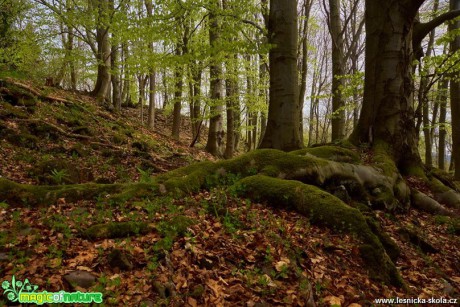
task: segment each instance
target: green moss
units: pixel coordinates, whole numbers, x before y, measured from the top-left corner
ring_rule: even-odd
[[[258,200],[266,201],[273,205],[287,207],[295,210],[310,217],[313,223],[326,225],[337,230],[344,230],[359,233],[369,231],[364,218],[359,211],[345,204],[339,199],[315,186],[304,184],[302,182],[291,180],[285,180],[259,175],[243,178],[239,183],[246,189],[245,195]]]
[[[427,178],[425,172],[425,171],[421,165],[418,165],[410,164],[406,166],[403,171],[403,175],[417,177],[426,180]]]
[[[146,234],[153,229],[146,223],[142,222],[122,222],[118,223],[112,222],[108,223],[94,225],[90,227],[82,232],[82,236],[92,240],[101,239],[116,238],[120,238],[142,234]]]
[[[29,115],[21,108],[15,107],[8,103],[3,101],[0,101],[0,118],[22,118],[20,119],[28,118]]]
[[[13,130],[7,129],[8,130],[2,132],[2,135],[5,134],[5,139],[10,143],[14,145],[31,149],[33,149],[37,148],[39,140],[37,137],[26,132],[25,131],[17,132]]]
[[[127,143],[127,137],[124,135],[120,133],[114,133],[112,137],[112,142],[117,145],[122,145]]]
[[[450,189],[439,180],[437,178],[433,177],[427,179],[427,183],[428,183],[431,189],[434,193],[441,193],[448,192]]]
[[[392,150],[391,146],[386,143],[382,141],[376,141],[373,147],[374,153],[374,161],[373,165],[381,169],[384,175],[391,177],[395,174],[399,172],[397,167],[391,155]]]
[[[94,199],[101,195],[105,198],[108,195],[112,195],[112,197],[133,197],[148,193],[147,195],[152,195],[151,185],[138,183],[126,184],[96,184],[92,183],[75,185],[55,186],[42,186],[19,184],[0,177],[0,201],[4,201],[10,205],[17,206],[21,205],[38,206],[44,206],[54,204],[58,198],[64,198],[70,202],[82,200]]]
[[[291,154],[300,155],[304,155],[308,154],[313,155],[320,158],[325,159],[341,162],[355,163],[356,164],[361,162],[359,155],[355,151],[345,148],[337,146],[318,146],[320,147],[315,147],[298,150],[291,152]]]

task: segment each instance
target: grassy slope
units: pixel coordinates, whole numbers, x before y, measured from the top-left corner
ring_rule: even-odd
[[[55,206],[40,209],[12,208],[0,203],[0,260],[0,282],[14,275],[21,280],[26,278],[48,291],[70,289],[62,277],[69,271],[78,269],[90,271],[100,279],[92,290],[103,292],[106,304],[122,306],[164,302],[217,305],[253,305],[258,302],[274,305],[299,305],[306,301],[310,289],[319,305],[327,305],[338,300],[345,306],[354,303],[367,306],[376,297],[458,297],[460,282],[458,239],[444,220],[413,211],[397,217],[378,212],[382,225],[402,249],[402,256],[397,264],[409,286],[410,293],[370,281],[358,254],[356,238],[309,225],[308,220],[298,214],[270,208],[234,197],[229,191],[218,189],[177,200],[163,198],[122,203],[108,203],[102,199],[87,202],[69,203],[63,198]],[[67,182],[120,182],[146,180],[149,173],[158,173],[210,157],[199,150],[191,150],[184,144],[173,142],[163,135],[149,132],[138,124],[137,110],[129,110],[117,116],[96,106],[90,98],[46,88],[45,92],[81,102],[70,104],[39,101],[35,107],[11,106],[0,100],[0,175],[22,183],[63,184]],[[154,227],[146,234],[127,238],[90,241],[79,235],[91,225],[110,222],[128,221],[145,222]],[[399,237],[397,230],[400,225],[410,225],[421,230],[431,243],[442,250],[441,254],[426,255]],[[134,267],[123,272],[109,264],[109,255],[113,248],[122,249]],[[168,298],[160,297],[165,293],[158,289],[172,283],[177,294]],[[161,115],[156,119],[163,134],[168,132],[168,118]],[[192,219],[190,227],[180,230],[185,217]],[[188,128],[184,126],[182,138],[189,139]]]

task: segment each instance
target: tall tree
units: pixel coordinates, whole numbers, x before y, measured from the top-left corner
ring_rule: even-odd
[[[268,32],[269,42],[273,47],[269,52],[270,74],[269,107],[267,126],[260,147],[263,148],[273,148],[288,151],[298,149],[303,147],[303,141],[300,135],[300,124],[301,110],[299,102],[298,74],[297,69],[297,0],[270,0],[270,6]]]
[[[450,85],[450,98],[451,106],[452,128],[452,155],[454,162],[454,168],[455,170],[454,177],[456,180],[460,180],[460,81],[456,78],[452,78]],[[451,44],[451,53],[459,52],[460,48],[460,35],[456,35],[453,40]],[[450,7],[451,11],[460,10],[460,0],[450,0]],[[460,21],[457,21],[449,26],[451,30],[460,30]]]
[[[415,58],[414,51],[419,55],[420,45],[423,38],[434,28],[450,18],[454,18],[458,12],[451,12],[443,14],[427,23],[419,23],[416,18],[419,8],[425,2],[421,0],[389,1],[366,0],[366,51],[364,97],[363,105],[359,121],[351,137],[352,141],[357,142],[386,144],[388,153],[402,171],[406,171],[413,166],[420,166],[421,160],[418,150],[413,107],[413,92],[412,63]]]
[[[93,90],[92,95],[96,97],[99,102],[104,102],[108,96],[108,93],[111,81],[110,67],[111,61],[111,49],[109,39],[109,28],[111,12],[109,10],[109,0],[91,0],[91,4],[96,12],[96,37],[97,49],[96,58],[98,62],[97,72],[97,79]]]
[[[438,89],[437,99],[440,106],[439,129],[439,142],[438,149],[439,147],[438,156],[438,167],[443,170],[445,170],[445,160],[446,140],[447,132],[446,125],[447,105],[448,95],[447,95],[449,83],[447,79],[443,79],[439,82]]]
[[[344,42],[343,36],[344,32],[342,24],[340,10],[341,4],[341,0],[329,0],[329,7],[330,9],[328,25],[332,40],[332,87],[331,89],[332,93],[332,141],[336,141],[340,140],[344,137],[345,127],[345,101],[342,94],[342,90],[344,86],[343,78],[345,73]]]
[[[151,66],[149,70],[149,102],[148,117],[148,121],[147,125],[150,130],[154,130],[155,126],[155,96],[156,86],[155,69],[151,62]],[[152,0],[145,0],[145,5],[147,13],[148,18],[152,20],[153,12],[153,5]],[[149,45],[149,49],[152,54],[155,52],[154,47],[154,43],[150,41]]]
[[[210,42],[212,56],[210,70],[210,89],[211,93],[210,120],[208,136],[208,140],[206,146],[206,150],[210,153],[216,156],[222,156],[223,154],[224,137],[223,122],[223,108],[222,103],[224,86],[222,76],[222,63],[219,57],[218,45],[220,41],[220,26],[218,14],[217,12],[221,9],[221,0],[212,0],[209,15],[209,44]]]

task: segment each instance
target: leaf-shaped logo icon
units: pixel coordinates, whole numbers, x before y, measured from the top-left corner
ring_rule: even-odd
[[[4,293],[3,293],[11,302],[15,302],[18,301],[19,296],[21,292],[25,291],[26,292],[35,292],[38,288],[38,286],[36,285],[31,284],[27,278],[23,283],[21,280],[16,280],[15,276],[13,275],[11,282],[10,284],[10,282],[6,280],[2,282],[2,288],[4,289]]]

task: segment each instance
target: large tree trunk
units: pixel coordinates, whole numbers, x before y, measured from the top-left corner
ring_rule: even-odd
[[[460,180],[460,113],[460,83],[457,79],[452,79],[450,85],[451,116],[452,120],[452,139],[453,143],[452,148],[452,155],[454,162],[455,160],[454,166],[455,172],[454,176],[456,180]],[[460,48],[460,36],[456,35],[455,40],[451,44],[451,53],[457,52]],[[450,0],[450,4],[451,10],[456,10],[460,9],[460,0]],[[456,30],[460,29],[460,20],[450,26],[450,30]]]
[[[413,57],[412,46],[412,36],[414,20],[419,6],[424,1],[375,1],[367,0],[366,5],[366,47],[364,99],[360,118],[351,138],[355,143],[373,143],[381,141],[392,145],[393,151],[389,153],[395,160],[397,166],[404,168],[412,164],[420,164],[420,158],[417,146],[417,139],[414,121],[414,111],[412,106],[413,92],[413,83],[411,74]]]
[[[269,28],[269,42],[274,46],[270,51],[269,57],[270,67],[270,100],[267,125],[266,130],[260,145],[261,148],[273,148],[288,151],[303,147],[303,141],[300,135],[300,113],[297,64],[297,1],[293,0],[270,0]]]
[[[332,89],[331,87],[332,94],[332,141],[337,141],[343,139],[345,131],[345,102],[342,93],[342,89],[344,85],[343,78],[345,73],[344,48],[342,25],[340,14],[340,0],[329,0],[330,10],[329,28],[332,39]]]
[[[110,68],[111,59],[110,58],[111,50],[109,40],[109,30],[107,16],[109,11],[108,4],[108,0],[93,0],[97,9],[97,29],[96,33],[97,49],[96,60],[98,61],[97,78],[94,90],[92,91],[92,95],[97,98],[98,102],[104,102],[108,96],[108,92],[111,81]]]
[[[211,10],[209,16],[209,36],[211,48],[213,49],[213,56],[212,63],[210,67],[210,87],[211,93],[210,120],[208,138],[206,149],[208,152],[215,156],[222,156],[223,152],[224,137],[223,122],[223,108],[222,104],[223,94],[222,64],[216,55],[218,55],[216,50],[214,50],[219,42],[220,38],[220,28],[216,13],[215,11]],[[221,7],[220,0],[215,0],[215,5]]]

